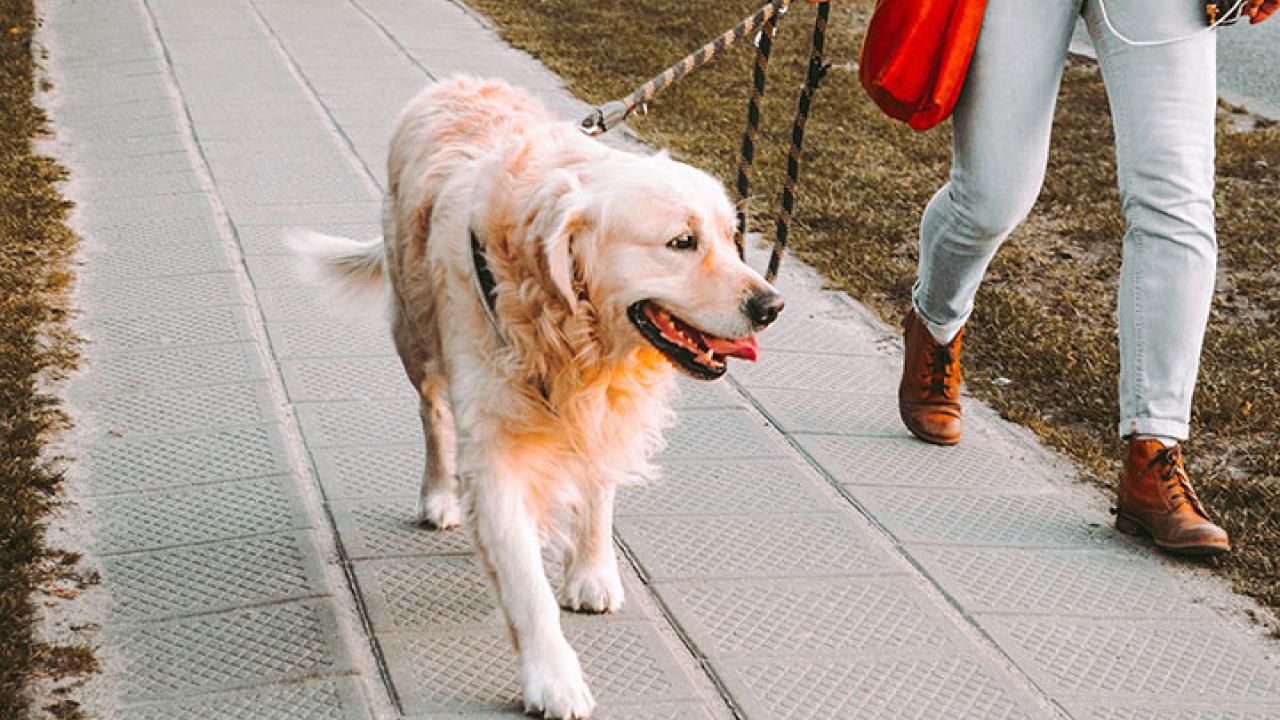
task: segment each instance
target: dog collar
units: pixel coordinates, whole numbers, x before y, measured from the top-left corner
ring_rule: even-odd
[[[499,337],[504,337],[498,322],[495,309],[497,297],[496,281],[488,264],[485,256],[484,249],[475,232],[471,229],[470,234],[471,254],[473,266],[473,284],[481,300],[481,305],[491,327]]]

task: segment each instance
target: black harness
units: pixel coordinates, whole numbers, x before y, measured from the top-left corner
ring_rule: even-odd
[[[473,267],[473,284],[482,301],[482,307],[493,330],[502,338],[503,334],[498,324],[496,313],[497,283],[485,257],[484,248],[473,229],[470,233],[471,252]]]

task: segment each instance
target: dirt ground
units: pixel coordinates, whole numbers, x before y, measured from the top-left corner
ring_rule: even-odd
[[[45,116],[33,103],[37,70],[32,56],[32,38],[36,22],[31,0],[0,0],[0,139],[0,477],[0,717],[15,718],[27,716],[26,688],[34,674],[72,679],[96,667],[89,648],[38,643],[30,636],[34,603],[76,590],[78,557],[44,547],[44,520],[56,504],[61,475],[59,459],[43,455],[49,437],[67,425],[54,396],[45,390],[76,364],[76,343],[66,325],[65,291],[71,277],[68,263],[76,238],[63,223],[69,208],[54,186],[66,174],[53,160],[35,153],[32,145],[45,131]],[[75,716],[75,705],[57,701],[44,710],[57,717]]]
[[[1072,59],[1063,82],[1046,185],[1030,218],[1002,248],[979,295],[965,345],[968,390],[1078,461],[1080,479],[1110,488],[1118,475],[1116,301],[1123,227],[1115,182],[1113,139],[1104,87],[1094,62]],[[1213,562],[1237,589],[1280,609],[1280,419],[1274,408],[1280,396],[1280,242],[1280,126],[1224,109],[1220,112],[1218,215],[1221,251],[1217,290],[1203,357],[1192,441],[1187,444],[1190,473],[1203,499],[1234,538],[1235,553]],[[917,260],[919,215],[928,199],[943,183],[949,167],[950,127],[919,134],[883,116],[858,88],[853,62],[871,2],[836,2],[827,44],[833,67],[816,100],[809,128],[792,248],[837,286],[896,324],[907,308]],[[677,12],[660,0],[602,3],[585,0],[470,0],[517,46],[530,52],[568,79],[574,91],[594,102],[616,99],[756,8],[758,0],[682,3]],[[649,141],[733,182],[754,52],[741,48],[662,95],[633,126]],[[770,236],[789,129],[808,45],[813,8],[799,2],[782,23],[771,66],[756,175],[754,224]]]

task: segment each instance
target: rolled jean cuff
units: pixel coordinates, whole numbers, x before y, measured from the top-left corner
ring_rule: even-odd
[[[1180,420],[1153,418],[1132,418],[1122,419],[1119,425],[1119,433],[1121,437],[1128,437],[1134,435],[1150,435],[1170,437],[1184,442],[1189,436],[1189,422]]]
[[[912,303],[915,313],[920,319],[934,340],[942,344],[948,343],[956,336],[967,321],[968,317],[962,317],[945,324],[938,323],[930,319],[929,315],[921,309],[918,295],[913,293]]]

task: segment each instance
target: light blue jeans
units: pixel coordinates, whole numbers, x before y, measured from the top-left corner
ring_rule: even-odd
[[[990,0],[966,86],[954,114],[953,165],[949,181],[933,198],[922,216],[920,271],[913,294],[914,307],[936,338],[949,340],[968,319],[979,284],[998,246],[1029,213],[1043,182],[1055,105],[1073,27],[1082,13],[1093,39],[1108,93],[1116,138],[1119,186],[1126,223],[1118,307],[1121,364],[1119,434],[1147,434],[1186,439],[1202,341],[1213,291],[1217,249],[1214,225],[1214,131],[1216,100],[1216,38],[1211,32],[1171,45],[1135,48],[1120,41],[1104,24],[1097,0]],[[1199,0],[1105,0],[1114,27],[1133,41],[1185,36],[1205,26]],[[1089,198],[1079,197],[1079,207],[1088,208]]]

